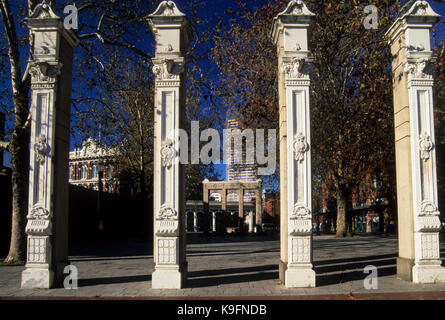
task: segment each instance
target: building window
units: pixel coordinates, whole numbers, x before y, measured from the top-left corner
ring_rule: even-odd
[[[70,165],[69,168],[69,180],[72,180],[73,169]]]
[[[84,164],[81,168],[81,179],[83,180],[87,179],[87,169],[85,165]]]
[[[93,165],[92,170],[92,178],[97,178],[97,166],[95,165]]]

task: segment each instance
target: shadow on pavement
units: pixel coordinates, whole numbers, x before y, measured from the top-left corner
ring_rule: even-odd
[[[367,274],[363,273],[365,266],[372,265],[378,268],[378,277],[395,275],[397,271],[396,268],[396,262],[397,254],[386,254],[382,255],[377,255],[340,259],[335,259],[320,261],[314,263],[314,269],[316,272],[316,287],[344,283],[346,282],[365,279]]]
[[[83,279],[79,279],[78,283],[79,287],[93,286],[97,285],[116,284],[126,283],[151,281],[151,275],[137,275],[135,276],[115,277],[97,278]]]
[[[364,279],[367,275],[362,272],[367,265],[373,265],[377,267],[379,276],[388,276],[396,274],[396,254],[387,254],[385,255],[376,255],[343,259],[335,259],[316,262],[314,268],[316,272],[316,285],[319,286],[338,284],[351,281]],[[188,285],[193,288],[200,287],[207,287],[219,285],[226,285],[236,283],[243,283],[267,280],[278,280],[278,265],[264,265],[264,266],[240,268],[206,270],[191,272],[190,271]]]
[[[237,283],[246,283],[255,281],[272,280],[276,279],[278,282],[278,265],[268,265],[264,266],[228,269],[210,270],[194,272],[189,272],[189,277],[186,285],[191,288],[208,287],[222,285],[227,285]]]

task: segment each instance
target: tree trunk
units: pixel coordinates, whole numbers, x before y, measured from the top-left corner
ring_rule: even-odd
[[[9,46],[8,53],[11,71],[11,82],[14,111],[14,127],[9,147],[12,167],[12,190],[13,204],[11,237],[10,248],[5,263],[15,263],[24,261],[26,254],[26,240],[25,227],[28,208],[28,187],[29,165],[29,140],[30,136],[28,112],[30,81],[29,77],[23,82],[20,61],[19,42],[15,27],[14,16],[7,1],[2,0],[0,4],[1,17],[6,33]],[[37,4],[38,0],[28,0],[29,11]]]
[[[337,220],[336,237],[341,238],[343,238],[349,235],[347,213],[347,206],[346,193],[340,188],[338,188],[337,193]]]
[[[22,124],[24,124],[25,120],[20,119],[20,115],[16,115],[16,126],[13,133],[10,145],[10,149],[12,169],[12,223],[10,247],[8,255],[4,262],[7,263],[19,263],[25,261],[26,251],[26,236],[25,232],[26,220],[28,209],[29,154],[29,142],[30,134],[29,129],[23,128]],[[23,106],[27,106],[27,99]]]

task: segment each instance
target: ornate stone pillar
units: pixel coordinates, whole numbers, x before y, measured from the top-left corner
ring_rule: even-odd
[[[287,287],[315,287],[315,274],[312,264],[312,224],[311,201],[311,170],[309,85],[310,87],[309,64],[310,54],[308,41],[310,29],[310,23],[314,15],[301,0],[293,0],[288,4],[287,8],[276,17],[273,22],[272,37],[278,48],[280,128],[280,158],[281,221],[281,251],[280,278]]]
[[[63,276],[63,268],[67,265],[68,247],[68,170],[70,109],[73,50],[79,41],[71,31],[64,29],[62,21],[45,2],[37,5],[30,17],[26,19],[33,41],[32,51],[28,67],[29,75],[31,79],[31,110],[32,114],[30,160],[29,189],[29,205],[27,218],[26,231],[28,236],[27,245],[27,261],[26,268],[22,274],[21,284],[22,288],[51,288],[59,284]]]
[[[418,283],[432,283],[445,281],[445,268],[441,267],[439,244],[439,235],[440,225],[438,205],[434,127],[432,60],[430,32],[432,28],[439,20],[440,16],[434,12],[427,1],[416,1],[406,14],[396,20],[387,33],[392,54],[395,126],[396,164],[399,232],[399,256],[397,262],[397,272],[399,277]]]
[[[192,38],[190,23],[184,14],[178,10],[174,2],[170,1],[163,1],[158,7],[154,13],[148,16],[148,20],[156,41],[156,50],[153,71],[155,75],[155,99],[154,182],[154,210],[155,214],[154,243],[154,255],[155,269],[152,276],[152,288],[182,288],[186,279],[187,265],[185,254],[186,241],[185,236],[185,208],[186,208],[184,187],[185,185],[184,166],[179,163],[179,129],[184,127],[185,103],[185,66],[184,55],[187,47]]]

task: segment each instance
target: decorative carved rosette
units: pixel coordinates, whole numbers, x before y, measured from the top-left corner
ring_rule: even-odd
[[[155,74],[156,78],[157,81],[174,80],[179,80],[180,74],[184,72],[184,67],[183,63],[179,62],[175,62],[174,60],[170,59],[163,59],[154,64],[153,69],[153,73]]]
[[[430,159],[430,155],[433,148],[433,144],[431,140],[431,138],[425,131],[420,137],[419,141],[419,145],[420,155],[421,159],[426,162],[427,161]]]
[[[52,231],[51,214],[41,203],[36,203],[32,208],[27,217],[28,221],[26,226],[26,230],[25,230],[28,235],[38,235],[47,236],[51,235]]]
[[[159,211],[157,215],[156,228],[156,234],[159,236],[164,236],[166,235],[171,236],[177,234],[179,227],[178,214],[176,210],[172,206],[168,204],[164,204]]]
[[[432,201],[428,200],[424,200],[421,204],[420,207],[419,216],[439,216],[440,214],[437,207]]]
[[[173,142],[169,139],[167,139],[163,144],[160,151],[161,157],[161,165],[167,168],[171,168],[173,160],[174,159],[176,154],[175,150],[173,146]]]
[[[309,147],[308,142],[307,144],[306,138],[303,133],[299,133],[295,136],[295,140],[293,145],[294,155],[295,160],[299,161],[300,162],[304,161],[305,157],[305,153],[308,151]]]
[[[32,209],[28,217],[28,218],[33,219],[41,219],[39,220],[45,219],[49,219],[49,211],[40,204],[36,204]]]
[[[306,235],[312,233],[312,217],[310,211],[305,204],[301,203],[296,203],[293,208],[293,210],[290,214],[289,225],[288,229],[290,235]]]
[[[416,220],[416,231],[421,232],[438,232],[441,228],[441,223],[439,218],[440,214],[436,205],[432,201],[428,200],[424,200],[421,204],[419,210],[419,215]]]
[[[290,217],[292,219],[298,219],[311,218],[311,213],[310,211],[304,203],[297,203],[293,205],[293,210]]]
[[[163,204],[157,215],[157,219],[160,220],[177,220],[178,218],[178,214],[176,210],[170,205],[168,204]]]
[[[41,134],[36,140],[34,145],[34,149],[36,156],[37,161],[41,164],[43,165],[45,161],[49,148],[45,134]]]

